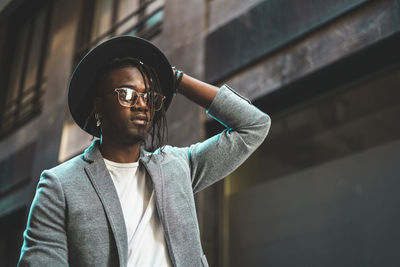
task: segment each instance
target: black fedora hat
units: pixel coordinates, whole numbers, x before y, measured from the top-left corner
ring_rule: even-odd
[[[172,100],[174,88],[174,80],[172,68],[166,56],[154,45],[150,42],[139,37],[127,36],[118,36],[105,41],[94,48],[86,54],[76,67],[73,73],[68,86],[68,106],[73,119],[82,129],[92,135],[99,137],[99,131],[97,127],[93,112],[94,108],[93,101],[94,94],[92,86],[97,73],[102,67],[113,59],[127,57],[136,58],[154,69],[159,79],[163,93],[166,97],[163,107],[166,111]]]

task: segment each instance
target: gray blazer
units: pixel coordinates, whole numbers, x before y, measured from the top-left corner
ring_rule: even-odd
[[[128,241],[124,219],[118,196],[99,149],[98,141],[95,141],[84,153],[60,165],[42,173],[32,205],[21,251],[19,266],[126,266]],[[207,112],[227,127],[224,131],[202,142],[183,148],[165,146],[163,153],[157,151],[151,154],[142,149],[139,160],[140,166],[145,168],[154,185],[157,211],[164,229],[169,255],[174,266],[209,266],[201,246],[199,229],[195,206],[194,194],[226,176],[242,164],[263,141],[267,134],[270,126],[270,118],[226,85],[221,87]]]

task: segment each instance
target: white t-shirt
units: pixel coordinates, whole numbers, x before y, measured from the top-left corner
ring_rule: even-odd
[[[154,191],[150,177],[146,177],[146,172],[138,167],[138,162],[128,163],[117,163],[104,159],[106,166],[109,171],[116,189],[122,208],[127,231],[128,245],[128,267],[133,266],[149,267],[152,266],[172,266],[169,256],[164,234],[163,227],[159,219],[156,208]]]

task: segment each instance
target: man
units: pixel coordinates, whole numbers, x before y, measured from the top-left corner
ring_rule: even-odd
[[[92,135],[99,137],[84,153],[52,169],[43,172],[32,205],[21,251],[19,266],[208,266],[201,246],[199,229],[195,209],[194,194],[224,177],[235,169],[262,143],[268,132],[270,124],[270,118],[227,86],[218,88],[195,79],[172,68],[160,50],[150,43],[140,38],[124,36],[110,39],[90,51],[78,65],[71,78],[68,98],[71,115],[79,126]],[[163,145],[165,114],[174,93],[180,93],[205,108],[210,115],[227,127],[223,132],[200,143],[182,148]],[[152,152],[145,151],[146,145]]]

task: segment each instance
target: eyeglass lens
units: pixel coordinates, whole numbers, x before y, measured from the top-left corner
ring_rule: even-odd
[[[118,94],[118,99],[121,105],[127,107],[131,107],[135,105],[140,97],[144,98],[143,99],[149,107],[152,107],[157,111],[161,109],[163,103],[164,97],[163,95],[153,92],[139,93],[134,90],[130,88],[117,88],[116,91]]]

